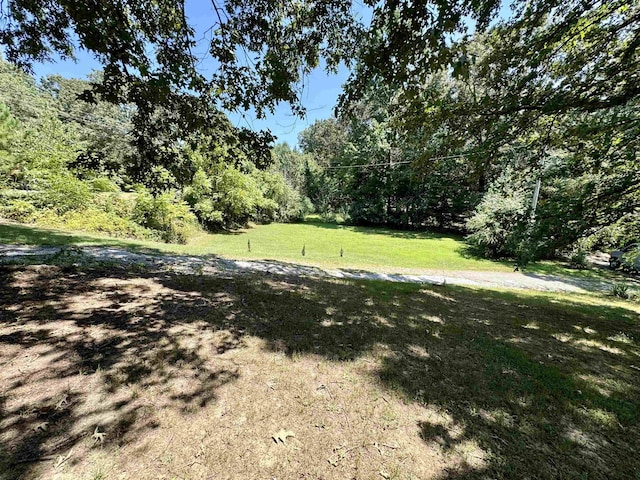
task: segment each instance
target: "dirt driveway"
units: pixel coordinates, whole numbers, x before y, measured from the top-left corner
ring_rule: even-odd
[[[275,275],[298,276],[322,278],[365,279],[399,282],[431,284],[446,284],[492,288],[505,288],[563,292],[609,291],[612,281],[563,276],[538,274],[529,272],[444,271],[425,270],[422,274],[398,274],[346,269],[323,269],[316,267],[273,261],[252,261],[223,259],[213,256],[159,255],[138,253],[112,247],[74,247],[66,250],[62,247],[47,247],[8,245],[0,245],[0,259],[10,261],[33,256],[52,256],[67,252],[86,256],[93,259],[130,265],[141,265],[149,268],[180,273],[211,275],[223,274],[240,274],[250,272],[258,272]]]

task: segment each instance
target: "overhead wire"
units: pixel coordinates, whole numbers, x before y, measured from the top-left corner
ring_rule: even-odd
[[[386,167],[392,166],[408,164],[415,163],[414,161],[399,161],[397,162],[390,162],[367,164],[339,165],[326,167],[326,170],[333,169],[356,168],[365,167],[388,166]],[[478,152],[469,153],[452,155],[446,156],[432,157],[428,160],[442,160],[460,158],[464,158]]]

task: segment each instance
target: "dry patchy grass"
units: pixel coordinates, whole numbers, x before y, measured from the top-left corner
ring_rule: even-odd
[[[225,278],[68,269],[50,266],[0,268],[0,478],[106,479],[111,478],[259,478],[298,479],[637,478],[640,472],[638,410],[640,394],[640,329],[637,305],[586,298],[370,282],[350,282],[253,276]],[[271,437],[283,429],[296,435],[277,442]]]

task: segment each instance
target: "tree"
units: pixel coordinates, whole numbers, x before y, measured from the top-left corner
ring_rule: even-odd
[[[122,184],[126,182],[126,160],[131,154],[132,126],[131,119],[134,114],[130,105],[115,105],[104,101],[86,102],[81,99],[82,94],[91,87],[91,81],[100,81],[101,72],[93,72],[87,80],[65,78],[59,75],[51,75],[42,79],[40,88],[52,101],[55,114],[61,121],[74,127],[79,137],[86,147],[69,166],[80,177],[108,176]]]
[[[476,108],[493,116],[513,112],[535,111],[549,113],[566,111],[573,108],[590,111],[626,104],[640,93],[637,71],[637,60],[640,43],[640,4],[629,0],[615,0],[606,2],[573,0],[567,1],[555,0],[511,1],[511,15],[496,18],[501,2],[496,0],[456,1],[442,2],[401,0],[378,3],[358,57],[359,61],[343,98],[342,105],[347,107],[365,91],[370,81],[378,77],[386,83],[411,89],[420,87],[430,75],[447,66],[457,78],[465,76],[474,59],[473,36],[485,32],[493,53],[479,62],[480,76],[494,78],[493,100],[503,93],[508,94],[501,102],[479,101]]]
[[[0,41],[5,47],[10,61],[27,68],[35,61],[49,60],[56,54],[64,58],[73,58],[75,50],[80,47],[92,52],[104,66],[104,76],[87,95],[88,100],[99,94],[116,103],[133,103],[142,109],[150,104],[159,104],[169,108],[176,99],[172,94],[188,91],[215,99],[217,105],[229,109],[255,107],[260,115],[281,101],[291,102],[295,111],[302,110],[298,98],[298,82],[324,59],[329,68],[335,68],[340,60],[351,54],[354,48],[353,21],[349,4],[336,0],[324,0],[315,2],[227,1],[223,6],[213,1],[215,15],[211,20],[209,52],[220,68],[207,78],[198,68],[199,59],[193,50],[196,45],[195,33],[186,15],[184,2],[180,0],[161,0],[153,3],[138,1],[78,3],[65,0],[54,0],[45,4],[36,0],[10,0],[2,11],[2,28]]]
[[[344,152],[347,145],[347,137],[348,125],[334,118],[318,120],[299,134],[299,144],[306,157],[305,162],[305,191],[312,203],[321,214],[331,215],[342,209],[342,214],[349,204],[348,195],[345,184],[345,169],[341,172],[332,168],[343,166]]]
[[[1,177],[0,182],[0,187],[5,186],[6,183],[11,174],[12,168],[15,162],[11,151],[11,147],[15,134],[16,136],[17,123],[6,106],[0,103],[0,173]]]
[[[273,161],[272,166],[273,170],[280,173],[284,179],[291,187],[302,195],[306,195],[305,180],[305,167],[308,160],[307,156],[292,148],[286,143],[282,143],[274,146],[272,150]]]
[[[290,102],[295,113],[301,114],[300,84],[304,76],[323,61],[331,71],[342,61],[355,65],[340,104],[342,126],[350,113],[358,119],[358,109],[376,104],[366,100],[373,84],[395,107],[388,120],[380,121],[375,110],[361,117],[385,123],[375,157],[399,150],[425,173],[440,167],[430,188],[437,192],[439,214],[454,205],[445,187],[456,180],[456,171],[465,171],[461,192],[487,192],[501,170],[517,156],[523,166],[515,175],[545,177],[536,229],[525,231],[545,236],[544,248],[556,249],[638,213],[638,182],[629,182],[639,172],[638,145],[640,86],[640,3],[629,0],[594,1],[588,0],[513,0],[511,14],[498,17],[500,0],[410,0],[364,1],[373,13],[369,26],[357,20],[350,3],[337,0],[303,0],[299,2],[275,2],[267,0],[228,0],[223,6],[215,1],[209,50],[217,66],[210,75],[200,70],[194,53],[195,33],[186,16],[182,0],[95,2],[9,0],[2,12],[0,40],[12,62],[27,67],[32,61],[50,59],[55,54],[70,58],[79,46],[93,53],[104,64],[104,74],[81,96],[86,100],[135,105],[133,142],[141,178],[149,178],[149,168],[163,181],[182,183],[196,172],[182,154],[183,147],[215,124],[226,131],[223,109],[254,109],[261,116],[281,101]],[[390,218],[415,200],[397,198],[389,179],[380,189],[381,171],[364,182],[375,192],[385,195],[383,218]],[[266,166],[268,136],[234,131],[239,147],[257,165]],[[327,174],[326,158],[336,158],[336,151],[323,156],[314,153],[329,191],[343,192],[351,173]],[[434,166],[427,159],[462,154],[464,169],[446,161]],[[302,137],[304,151],[323,150],[322,142],[312,144]],[[411,185],[411,177],[400,177],[397,185]],[[332,194],[330,201],[338,205],[339,195]]]
[[[171,93],[186,90],[213,97],[223,109],[255,106],[259,115],[282,101],[291,102],[295,112],[301,112],[298,83],[323,59],[331,70],[342,61],[359,60],[344,99],[359,97],[376,75],[389,84],[408,86],[422,83],[427,76],[445,67],[454,67],[454,73],[463,75],[469,58],[468,34],[489,31],[497,47],[495,51],[501,65],[497,72],[507,80],[514,69],[525,74],[526,81],[518,84],[511,98],[531,92],[513,103],[508,102],[496,111],[529,110],[557,111],[571,107],[595,109],[624,104],[639,93],[637,78],[632,75],[640,41],[637,25],[640,13],[638,3],[624,0],[606,2],[545,0],[513,1],[511,16],[497,19],[500,0],[424,0],[364,1],[374,11],[370,25],[364,25],[355,17],[351,2],[328,0],[289,2],[228,0],[223,6],[214,1],[209,51],[220,67],[208,77],[199,71],[194,28],[189,24],[183,0],[162,0],[152,3],[137,1],[82,3],[58,0],[43,3],[37,0],[10,0],[2,11],[3,26],[0,37],[10,61],[28,67],[33,60],[48,60],[55,54],[70,58],[79,46],[91,52],[104,64],[104,77],[95,90],[110,99],[137,104],[171,102]],[[551,95],[540,95],[540,88],[534,93],[529,88],[533,83]],[[561,88],[552,80],[562,77]],[[588,65],[589,72],[582,71],[580,66]],[[558,59],[566,60],[558,70]]]
[[[636,180],[640,171],[638,136],[639,33],[640,7],[636,2],[617,1],[604,4],[588,2],[575,3],[531,2],[510,18],[488,28],[487,32],[453,42],[460,48],[459,62],[453,62],[452,68],[435,73],[428,67],[412,69],[403,77],[384,77],[384,72],[370,72],[370,78],[380,78],[394,84],[399,93],[395,108],[398,128],[406,138],[419,138],[424,159],[460,152],[471,162],[479,193],[493,190],[491,204],[509,201],[510,192],[491,189],[502,170],[511,166],[510,186],[541,177],[543,186],[535,222],[531,227],[523,228],[532,213],[518,214],[515,221],[506,221],[518,238],[498,246],[511,254],[526,250],[534,256],[550,256],[582,239],[613,230],[618,238],[629,238],[640,216],[640,185]],[[357,102],[343,102],[344,111],[350,111]],[[477,234],[479,223],[474,221],[468,225]],[[629,233],[619,232],[622,224]]]
[[[329,166],[334,160],[340,156],[344,147],[346,140],[348,125],[346,122],[340,122],[336,117],[323,120],[318,120],[300,133],[298,137],[298,142],[303,152],[313,156],[317,164],[323,167]]]
[[[55,109],[52,99],[42,94],[42,92],[38,87],[36,81],[29,75],[21,71],[13,65],[0,58],[0,102],[6,106],[16,120],[27,126],[36,125],[44,118],[53,113]]]

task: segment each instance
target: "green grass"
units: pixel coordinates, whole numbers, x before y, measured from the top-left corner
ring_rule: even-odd
[[[215,235],[204,235],[193,240],[192,247],[206,249],[214,247],[220,255],[231,258],[268,259],[314,265],[329,268],[349,268],[386,271],[421,270],[431,269],[444,270],[496,270],[509,271],[510,265],[505,262],[493,262],[468,255],[465,241],[459,236],[422,232],[401,231],[381,228],[355,227],[309,220],[304,223],[262,225],[233,234]],[[248,240],[251,244],[251,252],[248,251]],[[301,255],[304,246],[306,255]],[[343,257],[339,256],[342,249]]]
[[[156,253],[173,253],[195,255],[216,255],[225,258],[259,260],[264,259],[330,268],[360,269],[396,273],[417,273],[427,270],[451,271],[456,270],[466,270],[508,272],[512,270],[512,263],[505,261],[492,261],[474,256],[461,236],[426,232],[402,231],[383,228],[356,227],[322,222],[312,217],[303,223],[261,225],[237,231],[213,234],[203,233],[193,237],[187,245],[168,244],[156,242],[119,239],[87,233],[69,232],[12,224],[0,224],[0,243],[47,245],[111,245],[138,251],[150,251]],[[544,275],[555,274],[586,278],[611,277],[609,272],[598,270],[575,270],[557,262],[538,262],[527,267],[528,272]],[[303,245],[306,252],[302,256]],[[250,241],[251,251],[247,250]]]

